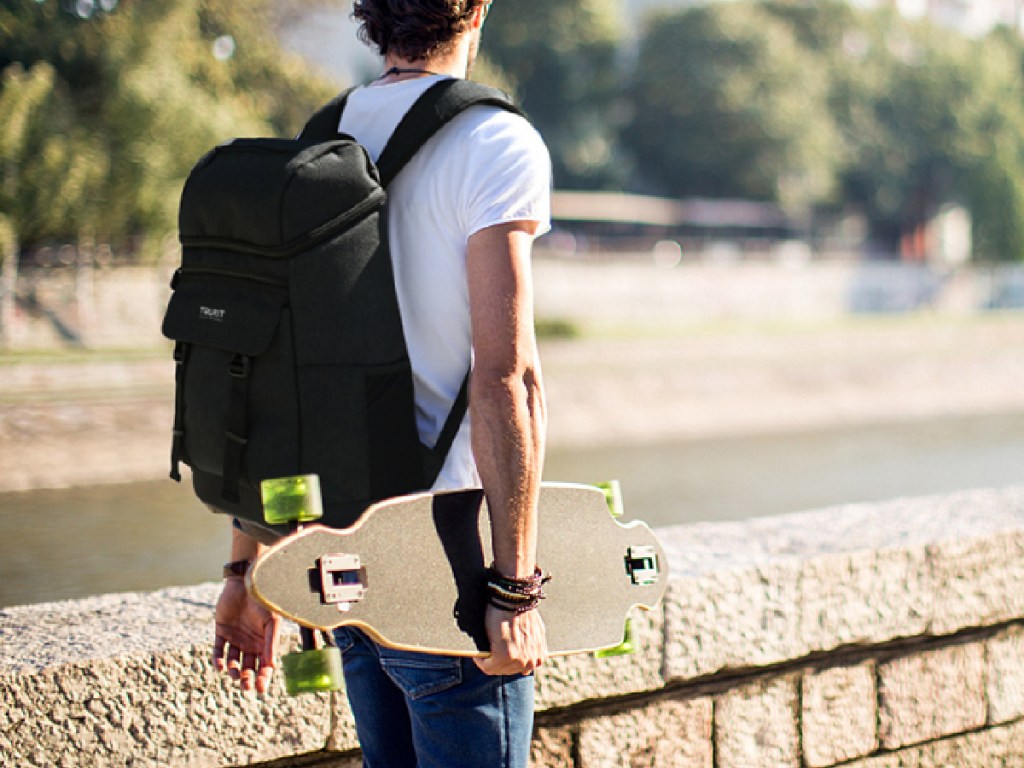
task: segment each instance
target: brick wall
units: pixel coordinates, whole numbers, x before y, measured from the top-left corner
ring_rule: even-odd
[[[637,616],[637,654],[602,660],[581,656],[552,660],[537,677],[538,713],[533,758],[535,768],[831,768],[1010,768],[1024,765],[1024,487],[835,508],[739,523],[696,524],[660,530],[672,568],[670,591],[661,610]],[[288,699],[278,686],[268,697],[244,696],[213,675],[206,655],[216,584],[144,594],[100,596],[87,601],[0,610],[0,752],[2,765],[191,766],[327,766],[353,768],[359,763],[353,726],[343,695]]]
[[[597,768],[652,766],[679,768],[828,768],[841,765],[853,768],[938,768],[1024,765],[1024,627],[1014,623],[1000,629],[929,643],[863,650],[773,672],[744,674],[725,681],[675,687],[652,696],[582,715],[567,723],[567,712],[554,717],[543,716],[534,747],[534,766]]]

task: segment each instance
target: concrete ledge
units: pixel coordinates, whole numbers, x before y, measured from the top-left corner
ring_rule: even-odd
[[[702,524],[662,529],[672,568],[670,593],[662,610],[637,616],[639,653],[603,661],[583,656],[551,661],[537,677],[539,715],[533,762],[538,766],[681,765],[733,767],[862,765],[989,765],[985,761],[935,763],[932,756],[952,754],[1014,755],[1013,765],[1024,765],[1020,726],[1024,701],[1024,487],[838,508],[740,523]],[[358,745],[343,695],[286,698],[280,683],[265,697],[241,694],[215,675],[208,658],[216,583],[144,594],[108,595],[77,601],[0,610],[0,752],[18,766],[239,766],[308,755],[306,764],[348,766]],[[907,753],[909,762],[889,759],[889,751]]]

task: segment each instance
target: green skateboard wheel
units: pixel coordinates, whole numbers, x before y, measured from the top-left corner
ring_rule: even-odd
[[[623,641],[618,645],[611,648],[595,651],[595,658],[608,658],[633,654],[636,650],[632,620],[633,619],[627,618],[625,624]]]
[[[603,491],[612,517],[621,517],[624,513],[624,509],[620,484],[618,480],[613,480],[596,484],[596,487]]]
[[[282,663],[287,693],[292,696],[308,693],[335,691],[341,690],[343,678],[341,654],[337,647],[330,646],[323,648],[287,654],[282,658]]]
[[[319,477],[313,474],[262,480],[260,486],[265,521],[270,524],[306,523],[320,519],[323,514]]]

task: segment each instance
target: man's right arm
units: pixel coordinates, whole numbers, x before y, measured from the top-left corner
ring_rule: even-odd
[[[215,610],[215,635],[213,658],[216,670],[225,673],[238,682],[243,690],[255,690],[260,693],[266,692],[274,669],[281,619],[257,602],[248,592],[241,575],[231,575],[226,578]],[[230,561],[253,561],[261,552],[264,546],[236,528],[232,528]]]

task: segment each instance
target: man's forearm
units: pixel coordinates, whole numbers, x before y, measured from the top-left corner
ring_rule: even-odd
[[[495,567],[506,576],[520,578],[531,576],[536,564],[537,516],[536,509],[543,465],[545,429],[546,425],[543,388],[538,367],[531,366],[527,370],[510,377],[486,371],[475,372],[471,394],[474,453],[490,510]]]
[[[481,230],[469,239],[467,260],[474,356],[470,390],[470,417],[474,458],[489,505],[496,567],[506,576],[516,578],[531,576],[535,567],[537,529],[536,508],[544,456],[545,416],[544,394],[534,330],[530,260],[534,223],[513,222]]]
[[[229,561],[253,560],[260,555],[265,547],[257,541],[240,530],[236,527],[232,526]]]

